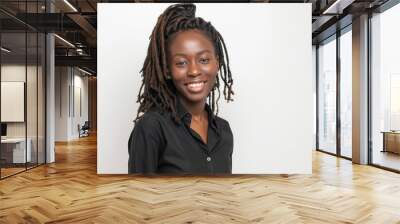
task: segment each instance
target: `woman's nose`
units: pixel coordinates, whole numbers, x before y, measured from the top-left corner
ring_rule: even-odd
[[[197,64],[198,63],[193,62],[195,63],[190,63],[188,73],[189,76],[198,76],[200,74],[200,70]]]

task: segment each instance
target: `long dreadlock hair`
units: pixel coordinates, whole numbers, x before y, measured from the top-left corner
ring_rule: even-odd
[[[233,101],[232,97],[233,93],[232,88],[233,81],[229,64],[229,60],[225,43],[221,35],[211,24],[200,17],[195,17],[196,6],[193,4],[175,4],[167,8],[159,17],[157,23],[152,32],[146,58],[142,70],[141,68],[142,78],[142,83],[139,92],[137,102],[140,104],[135,122],[146,112],[153,107],[159,108],[163,111],[171,112],[172,116],[176,122],[179,122],[176,105],[177,103],[177,98],[175,86],[168,77],[168,62],[167,58],[168,46],[171,37],[178,32],[194,29],[200,30],[210,39],[214,46],[216,55],[219,63],[219,75],[217,75],[216,82],[208,97],[208,102],[214,114],[218,114],[218,103],[220,96],[220,78],[222,79],[224,87],[223,92],[225,98],[228,102]],[[218,95],[216,99],[216,91]]]

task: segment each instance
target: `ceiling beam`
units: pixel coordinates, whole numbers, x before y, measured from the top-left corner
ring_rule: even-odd
[[[336,17],[331,15],[329,16],[321,16],[317,17],[317,20],[316,21],[312,23],[312,31],[313,33],[321,29],[324,24],[325,24],[333,18]]]
[[[342,14],[345,8],[346,8],[354,2],[356,0],[336,0],[325,9],[323,10],[323,14]]]
[[[55,56],[55,65],[58,66],[81,66],[90,68],[92,70],[96,71],[97,63],[97,62],[96,58],[88,56]]]
[[[97,35],[97,33],[96,28],[95,28],[88,22],[86,18],[79,14],[75,14],[75,13],[73,14],[68,14],[67,16],[83,29],[90,38],[95,39],[96,39]],[[92,43],[91,45],[96,47],[96,43]]]

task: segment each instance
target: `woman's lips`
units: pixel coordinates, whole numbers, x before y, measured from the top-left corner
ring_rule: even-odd
[[[186,87],[189,92],[194,93],[198,93],[203,91],[204,90],[206,81],[200,81],[196,82],[192,82],[185,84]]]

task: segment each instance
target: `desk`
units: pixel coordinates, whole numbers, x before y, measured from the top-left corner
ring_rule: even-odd
[[[1,154],[2,158],[6,160],[6,163],[20,163],[31,162],[31,148],[32,142],[30,138],[26,139],[28,143],[26,149],[26,155],[25,152],[25,138],[7,138],[5,139],[1,139],[2,150]],[[24,160],[27,159],[27,161]]]
[[[380,132],[383,133],[383,152],[390,152],[398,154],[400,154],[400,132],[397,132],[388,131],[384,132]]]

